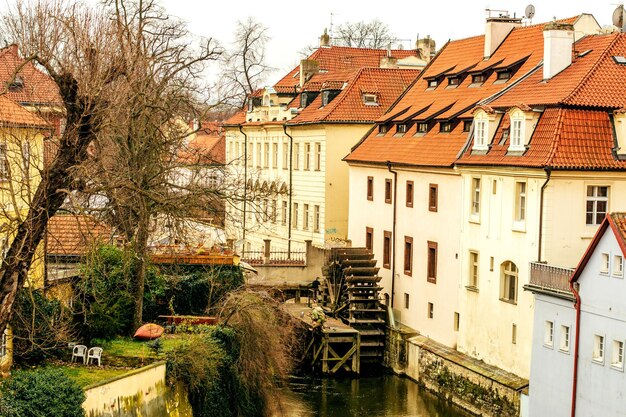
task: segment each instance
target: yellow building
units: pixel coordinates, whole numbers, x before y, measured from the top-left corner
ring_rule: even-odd
[[[348,229],[348,168],[341,160],[364,134],[373,127],[375,121],[412,82],[429,59],[433,44],[429,39],[419,43],[421,49],[411,51],[352,48],[329,46],[324,44],[275,85],[261,90],[250,98],[248,108],[226,123],[226,159],[235,175],[244,178],[246,183],[245,202],[227,209],[226,233],[231,239],[245,242],[244,250],[262,250],[264,239],[272,239],[272,247],[282,250],[303,250],[303,240],[312,240],[318,247],[335,240],[346,241]]]

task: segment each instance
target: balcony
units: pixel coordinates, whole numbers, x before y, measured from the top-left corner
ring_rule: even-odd
[[[574,269],[559,267],[541,263],[530,262],[530,283],[524,288],[534,292],[541,292],[573,299],[573,295],[570,289],[569,280],[573,273]]]

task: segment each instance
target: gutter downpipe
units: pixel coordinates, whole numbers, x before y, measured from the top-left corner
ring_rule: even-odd
[[[291,259],[291,248],[292,226],[292,208],[293,180],[293,137],[287,133],[287,126],[283,123],[283,129],[286,136],[290,138],[289,155],[289,184],[288,207],[288,259]]]
[[[544,170],[546,173],[546,179],[544,183],[541,188],[540,195],[540,202],[539,225],[538,248],[537,262],[542,262],[542,246],[543,232],[542,234],[543,226],[543,222],[544,200],[544,192],[547,185],[551,178],[551,167],[545,167]]]
[[[575,417],[576,413],[577,385],[578,362],[579,352],[579,343],[581,308],[581,299],[578,290],[578,283],[570,282],[570,288],[575,298],[575,309],[576,311],[575,328],[576,333],[574,343],[574,356],[573,373],[572,388],[571,411],[571,417]]]
[[[391,161],[387,161],[387,165],[388,171],[394,175],[394,183],[393,198],[392,202],[393,206],[393,216],[392,235],[392,239],[391,243],[392,247],[391,266],[392,281],[391,296],[391,308],[393,309],[394,304],[395,292],[395,277],[396,255],[396,234],[397,212],[397,171],[392,171],[392,165]]]
[[[246,229],[247,195],[247,179],[248,157],[248,147],[247,134],[243,131],[241,123],[238,125],[240,133],[244,136],[244,190],[243,213],[243,234],[242,239],[244,242],[244,248],[242,248],[242,255],[245,250]]]

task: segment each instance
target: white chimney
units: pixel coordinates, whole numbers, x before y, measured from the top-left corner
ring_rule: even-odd
[[[573,24],[552,22],[545,25],[543,33],[544,39],[543,80],[550,79],[557,74],[572,64],[572,50],[574,39],[574,28]]]
[[[484,54],[484,58],[488,60],[504,40],[513,29],[520,26],[522,22],[521,18],[511,18],[507,16],[502,17],[491,17],[487,18],[485,34]]]

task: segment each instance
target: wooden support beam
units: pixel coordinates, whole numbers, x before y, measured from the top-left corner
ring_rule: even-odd
[[[328,339],[328,335],[326,334],[325,333],[322,342],[323,349],[322,366],[322,373],[328,374],[327,373],[329,372],[328,361],[329,346]]]

